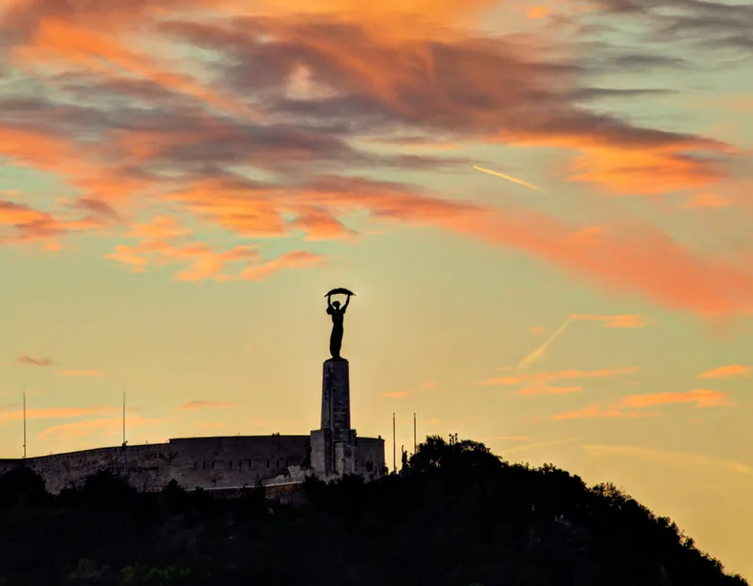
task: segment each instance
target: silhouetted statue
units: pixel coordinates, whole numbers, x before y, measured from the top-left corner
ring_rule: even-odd
[[[344,329],[343,325],[344,319],[344,315],[348,306],[352,293],[346,290],[336,289],[327,294],[327,300],[328,304],[327,313],[332,316],[333,325],[330,340],[330,352],[333,358],[337,360],[341,359],[340,353]],[[347,300],[341,309],[339,301],[331,302],[331,295],[336,294],[342,292],[347,295]]]

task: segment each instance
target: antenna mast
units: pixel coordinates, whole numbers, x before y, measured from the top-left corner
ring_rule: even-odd
[[[416,431],[416,413],[414,413],[414,422],[413,420],[414,426],[414,454],[415,454],[417,450]]]
[[[26,443],[27,445],[26,420],[26,399],[25,384],[23,390],[23,448],[23,458],[26,459],[27,453],[27,448]]]
[[[126,438],[125,432],[126,428],[125,425],[126,403],[126,395],[124,390],[122,398],[122,439],[123,461],[123,477],[125,478],[127,475],[127,461]]]
[[[393,411],[393,473],[396,473],[396,431],[395,418],[395,414]]]

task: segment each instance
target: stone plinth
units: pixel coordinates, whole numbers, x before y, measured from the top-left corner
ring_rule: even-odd
[[[334,442],[348,441],[350,433],[350,403],[349,380],[349,362],[344,359],[337,360],[329,359],[324,362],[323,371],[321,429],[332,429]]]
[[[327,429],[311,431],[310,437],[311,455],[311,467],[318,473],[323,473],[334,470],[333,462],[333,458],[331,430]]]
[[[355,469],[355,431],[350,428],[349,362],[344,359],[329,359],[324,362],[323,371],[321,429],[311,432],[311,464],[316,472],[328,474],[334,472],[340,474],[353,473]]]
[[[355,473],[354,445],[344,442],[336,442],[334,446],[335,472],[340,475]]]

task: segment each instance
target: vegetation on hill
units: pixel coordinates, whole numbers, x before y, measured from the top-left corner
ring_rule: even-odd
[[[41,478],[23,467],[0,477],[0,586],[61,585],[161,586],[178,585],[365,585],[423,584],[457,586],[531,586],[538,585],[623,586],[748,585],[742,577],[724,575],[722,564],[699,551],[668,517],[658,517],[610,484],[588,488],[579,478],[548,464],[538,469],[504,462],[480,443],[428,437],[399,473],[368,484],[358,477],[347,477],[330,486],[312,479],[305,484],[305,503],[295,506],[266,502],[261,488],[234,499],[217,498],[202,490],[186,492],[174,483],[158,493],[139,494],[122,479],[103,473],[88,478],[82,486],[49,496]]]

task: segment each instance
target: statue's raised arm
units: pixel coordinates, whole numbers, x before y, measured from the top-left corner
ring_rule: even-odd
[[[347,289],[341,288],[331,290],[325,296],[328,302],[327,313],[332,316],[333,327],[330,339],[330,352],[334,360],[341,360],[340,351],[344,330],[343,326],[344,314],[353,293]],[[331,295],[343,294],[347,296],[345,304],[341,307],[339,301],[331,302]]]

